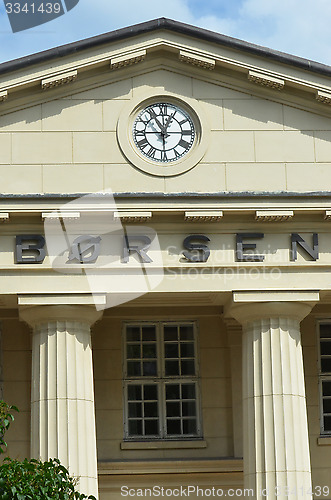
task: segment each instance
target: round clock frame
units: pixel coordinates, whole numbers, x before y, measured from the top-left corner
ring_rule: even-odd
[[[195,99],[185,97],[185,102],[180,98],[168,92],[158,93],[150,93],[146,95],[146,91],[137,93],[121,111],[117,126],[117,139],[122,152],[129,162],[139,169],[151,175],[163,177],[178,175],[191,169],[201,161],[208,147],[210,131],[203,110]]]
[[[166,102],[158,102],[149,105],[140,112],[134,121],[132,133],[135,145],[141,154],[145,156],[148,160],[162,164],[168,164],[182,159],[191,149],[194,145],[196,137],[195,125],[189,113],[185,110],[177,105]]]

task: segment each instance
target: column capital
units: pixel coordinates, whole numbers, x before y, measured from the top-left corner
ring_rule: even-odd
[[[100,319],[103,315],[103,311],[97,311],[94,306],[84,305],[42,305],[40,306],[26,306],[19,309],[19,319],[29,324],[29,326],[34,327],[38,324],[54,321],[76,321],[82,323],[86,323],[90,326]]]
[[[287,291],[261,292],[256,292],[234,292],[232,300],[225,308],[225,316],[234,318],[239,322],[244,325],[251,321],[258,320],[265,318],[275,317],[280,318],[290,318],[295,319],[300,322],[308,315],[313,307],[319,300],[319,292],[298,291],[292,292]]]

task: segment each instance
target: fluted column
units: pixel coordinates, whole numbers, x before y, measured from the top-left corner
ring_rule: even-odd
[[[30,307],[20,311],[20,318],[33,327],[32,363],[31,416],[31,457],[43,460],[58,458],[64,466],[68,468],[71,475],[79,479],[78,487],[81,492],[98,497],[96,437],[91,337],[90,326],[103,315],[90,306],[55,306]]]
[[[244,486],[254,490],[254,498],[282,499],[297,498],[306,500],[311,499],[311,475],[306,403],[300,328],[300,322],[310,311],[312,306],[305,303],[267,303],[234,304],[231,309],[231,315],[243,324],[243,416],[244,452]]]

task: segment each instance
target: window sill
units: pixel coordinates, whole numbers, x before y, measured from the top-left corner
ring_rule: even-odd
[[[140,441],[123,441],[120,446],[122,450],[149,450],[170,449],[196,449],[207,448],[207,443],[203,440],[196,440],[180,441],[145,441],[147,442]]]
[[[317,438],[317,444],[320,446],[331,445],[331,436],[321,436]]]
[[[115,475],[139,475],[162,474],[176,474],[209,473],[238,473],[242,474],[243,470],[243,459],[225,458],[223,459],[180,460],[166,460],[128,461],[124,462],[118,461],[110,462],[98,462],[98,473],[100,476]]]

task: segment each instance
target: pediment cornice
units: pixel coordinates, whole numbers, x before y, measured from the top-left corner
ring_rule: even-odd
[[[310,72],[259,57],[226,47],[218,47],[214,44],[199,40],[196,41],[181,34],[159,30],[160,32],[146,34],[104,46],[87,50],[82,53],[66,55],[57,59],[26,67],[16,71],[0,75],[0,112],[15,106],[14,101],[23,94],[36,93],[40,92],[40,99],[46,89],[48,101],[56,87],[70,83],[72,93],[77,86],[81,92],[81,84],[93,73],[96,78],[99,73],[104,75],[108,73],[111,80],[116,72],[116,79],[127,78],[126,72],[133,66],[154,65],[157,57],[159,63],[173,61],[174,67],[185,72],[187,64],[191,66],[192,76],[195,71],[200,78],[204,74],[206,79],[211,77],[217,79],[231,75],[233,80],[237,78],[241,86],[246,85],[248,91],[258,93],[266,88],[270,91],[270,98],[279,99],[282,93],[289,93],[295,98],[296,92],[309,107],[316,105],[323,114],[323,108],[327,113],[331,99],[331,79],[327,76]]]

